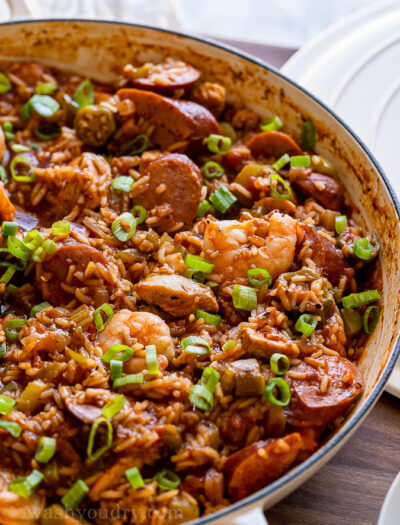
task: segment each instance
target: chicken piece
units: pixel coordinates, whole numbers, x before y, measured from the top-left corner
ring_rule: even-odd
[[[234,389],[236,397],[257,396],[262,394],[265,384],[264,378],[260,370],[260,366],[257,360],[253,358],[248,359],[241,359],[228,364],[227,365],[221,378],[221,384],[224,391],[230,394]]]
[[[288,339],[281,333],[277,330],[273,329],[269,329],[268,331],[258,331],[251,327],[244,325],[240,332],[242,348],[245,350],[246,354],[264,360],[269,360],[272,355],[277,352],[287,355],[289,357],[295,357],[299,354],[299,350],[298,346],[295,342]]]

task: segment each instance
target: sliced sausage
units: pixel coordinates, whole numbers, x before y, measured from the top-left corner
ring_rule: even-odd
[[[144,171],[142,177],[146,181],[141,187],[140,193],[133,201],[145,207],[151,214],[147,219],[148,225],[155,229],[163,231],[176,231],[191,224],[195,217],[198,206],[201,200],[201,194],[202,180],[200,170],[185,154],[171,154],[159,158],[151,162]]]
[[[301,228],[305,236],[304,242],[308,244],[309,248],[304,254],[301,246],[302,258],[311,258],[314,262],[321,270],[324,276],[331,282],[333,286],[337,286],[344,275],[349,283],[354,274],[354,269],[347,264],[346,260],[341,251],[336,248],[334,244],[324,237],[319,234],[313,227],[307,224],[301,224]]]
[[[151,139],[154,144],[166,150],[173,144],[180,142],[185,142],[182,146],[181,151],[188,149],[189,147],[196,148],[200,147],[204,138],[211,134],[220,133],[220,128],[218,123],[214,117],[207,109],[200,105],[190,101],[167,98],[153,92],[134,89],[121,89],[117,94],[120,99],[129,99],[133,101],[135,105],[135,116],[151,121],[154,125],[154,130],[151,135]]]
[[[172,58],[168,58],[161,63],[157,64],[144,64],[142,67],[136,68],[129,64],[123,68],[123,74],[135,88],[152,91],[171,96],[176,89],[183,89],[187,90],[192,87],[200,77],[200,72],[192,66],[182,61],[176,60]]]
[[[304,361],[290,370],[285,377],[291,389],[292,397],[291,402],[285,410],[286,417],[290,424],[300,426],[322,426],[331,422],[344,413],[357,398],[363,389],[363,383],[361,375],[356,366],[346,358],[331,356],[325,356],[317,359],[321,366],[311,366]],[[326,382],[327,377],[327,387],[322,387]]]
[[[218,304],[212,291],[209,287],[179,275],[171,274],[153,274],[135,285],[135,290],[141,298],[148,303],[157,305],[173,316],[179,317],[195,313],[197,309],[202,309],[211,312],[218,312]]]
[[[248,147],[254,157],[262,156],[265,157],[280,157],[286,153],[290,155],[302,155],[302,150],[288,134],[277,131],[268,131],[266,132],[262,132],[254,136],[247,144]]]
[[[296,357],[299,353],[298,345],[294,342],[287,339],[280,333],[278,331],[269,333],[258,331],[248,326],[243,326],[240,333],[242,348],[245,350],[246,354],[257,358],[258,359],[269,360],[272,355],[277,352],[284,354],[290,357]]]
[[[292,168],[289,172],[289,176],[292,182],[304,193],[312,197],[323,206],[331,210],[340,210],[343,200],[343,192],[342,188],[337,181],[330,176],[311,171],[310,169],[298,168]]]
[[[93,247],[84,244],[76,243],[72,243],[58,246],[51,256],[40,264],[36,264],[36,285],[39,289],[44,299],[56,304],[66,304],[74,297],[75,289],[82,287],[86,288],[84,295],[90,296],[95,306],[99,306],[108,300],[101,292],[110,289],[113,283],[113,277],[107,270],[107,262],[103,254]],[[104,288],[98,285],[91,287],[85,285],[85,279],[84,275],[89,263],[101,265],[101,273],[97,272],[92,276],[87,278],[102,279],[104,283]],[[72,265],[76,266],[75,267],[74,275],[70,281],[66,284],[66,278]],[[82,280],[75,275],[77,273],[82,276]]]
[[[224,473],[228,480],[228,492],[231,498],[236,501],[246,497],[267,485],[285,473],[295,460],[302,446],[302,440],[300,434],[296,432],[281,438],[259,441],[239,451],[228,457],[224,467]]]
[[[0,218],[4,221],[13,221],[15,214],[15,208],[7,194],[5,186],[3,182],[0,182]]]

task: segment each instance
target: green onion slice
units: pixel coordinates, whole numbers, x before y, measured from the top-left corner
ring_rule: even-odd
[[[125,242],[132,238],[136,231],[136,220],[131,213],[127,212],[123,212],[112,224],[112,232],[117,239],[122,242]]]
[[[201,257],[194,255],[188,253],[185,257],[184,264],[190,268],[195,269],[193,270],[204,272],[206,275],[212,272],[214,268],[214,264]]]
[[[235,347],[237,343],[236,342],[235,340],[231,339],[230,339],[222,346],[222,350],[225,351],[226,351]]]
[[[277,160],[272,166],[272,168],[276,171],[278,171],[282,169],[286,164],[290,162],[290,158],[288,154],[286,153]]]
[[[5,169],[4,166],[0,165],[0,181],[5,182],[7,181],[7,174]]]
[[[220,178],[224,173],[224,170],[222,166],[216,162],[212,161],[207,161],[202,168],[202,172],[204,176],[208,179]]]
[[[146,210],[143,206],[139,205],[134,205],[130,213],[134,216],[137,225],[141,224],[145,221],[147,214]]]
[[[194,405],[201,410],[206,411],[212,411],[214,404],[214,397],[212,393],[203,385],[195,385],[191,387],[189,394],[189,401]]]
[[[380,309],[377,305],[373,305],[368,307],[364,313],[363,318],[363,325],[365,333],[369,334],[370,335],[374,332],[379,319],[380,313]],[[372,314],[372,321],[371,318],[371,312]]]
[[[31,148],[27,146],[20,144],[14,144],[12,145],[11,146],[11,150],[17,153],[26,152],[30,150]]]
[[[123,361],[117,360],[113,360],[113,358],[110,362],[110,377],[112,381],[114,381],[122,377],[123,367]]]
[[[53,457],[56,451],[56,439],[46,436],[42,436],[39,441],[37,449],[35,454],[35,458],[38,462],[43,463],[48,463]]]
[[[341,311],[342,316],[344,325],[345,333],[349,338],[361,332],[363,325],[363,321],[359,312],[351,308],[343,308]]]
[[[280,129],[283,125],[282,121],[279,116],[274,116],[274,117],[267,119],[263,120],[260,124],[260,129],[265,132],[270,131],[275,131]]]
[[[35,315],[46,308],[51,307],[51,304],[47,302],[43,302],[41,303],[36,305],[32,307],[30,314],[31,317],[35,317],[37,316]]]
[[[160,488],[168,490],[172,490],[178,488],[181,483],[181,479],[177,474],[170,470],[165,469],[160,472],[156,474],[154,479],[156,480]]]
[[[11,84],[8,78],[4,73],[0,73],[0,93],[2,94],[8,92],[11,88]]]
[[[200,318],[205,320],[207,324],[219,327],[219,326],[221,322],[221,316],[216,314],[212,314],[200,309],[196,309],[195,315],[196,319],[200,319]]]
[[[38,114],[43,117],[51,117],[59,110],[60,106],[58,102],[53,98],[47,95],[39,95],[37,94],[32,96],[28,102],[29,108],[34,110]]]
[[[211,207],[211,205],[206,199],[199,204],[198,209],[196,213],[196,218],[201,218],[205,216],[208,211]]]
[[[16,401],[10,397],[6,395],[0,395],[0,414],[5,415],[9,414],[13,409],[16,403]]]
[[[61,500],[61,502],[67,510],[71,511],[77,507],[89,492],[89,488],[83,480],[79,479],[63,497]]]
[[[15,156],[12,160],[10,164],[10,168],[11,174],[14,180],[18,182],[28,182],[28,183],[36,181],[36,175],[34,170],[30,162],[26,157],[22,156]],[[15,168],[19,165],[24,165],[29,168],[28,175],[18,175]]]
[[[113,384],[113,389],[117,389],[121,387],[133,384],[143,384],[144,382],[144,378],[142,373],[137,373],[135,374],[130,374],[123,377],[115,380]]]
[[[133,185],[134,181],[131,176],[118,176],[112,181],[111,185],[113,189],[124,192],[124,193],[128,193],[130,192]]]
[[[368,260],[371,258],[374,248],[372,244],[365,238],[356,238],[353,245],[353,249],[354,253],[359,259],[364,260]]]
[[[250,311],[257,307],[257,293],[255,289],[246,286],[235,284],[233,288],[232,298],[235,308],[241,309]]]
[[[227,187],[222,183],[214,193],[210,195],[209,199],[213,205],[216,210],[222,213],[224,213],[237,201],[237,197],[231,193]]]
[[[61,134],[61,129],[58,125],[50,123],[43,123],[33,130],[36,137],[40,139],[41,140],[45,140],[45,141],[54,139],[58,138]]]
[[[192,279],[200,283],[204,283],[205,281],[205,273],[200,271],[197,271],[193,269],[186,269],[183,273],[182,275],[188,279]]]
[[[130,347],[126,345],[121,344],[117,344],[110,347],[105,354],[101,358],[103,362],[108,363],[112,360],[116,360],[124,362],[132,358],[134,354],[134,350]]]
[[[53,253],[56,248],[56,243],[51,239],[46,239],[43,244],[43,249],[49,254]]]
[[[11,320],[6,321],[5,328],[5,332],[6,336],[9,341],[14,341],[18,339],[19,338],[20,330],[29,323],[24,319],[13,319]]]
[[[0,421],[0,430],[1,428],[7,431],[14,437],[18,438],[20,435],[22,431],[21,427],[18,423],[1,420]]]
[[[343,215],[335,217],[335,230],[338,235],[339,235],[348,227],[348,223],[347,218],[345,215]]]
[[[79,84],[73,96],[73,100],[78,104],[80,108],[93,104],[94,100],[94,88],[91,80],[87,78]]]
[[[103,331],[106,326],[113,316],[114,312],[112,308],[108,303],[104,303],[104,304],[97,308],[94,313],[94,319],[96,327],[99,332]],[[104,320],[103,319],[103,314],[105,315]]]
[[[35,93],[41,95],[50,95],[56,91],[57,89],[57,85],[51,82],[47,82],[45,83],[41,83],[36,85],[35,89]]]
[[[0,359],[1,359],[6,355],[7,351],[7,346],[5,341],[1,343],[0,344]]]
[[[265,285],[270,286],[272,283],[272,279],[269,273],[266,269],[260,268],[254,268],[247,271],[247,277],[250,284],[254,286],[261,286]]]
[[[290,159],[290,166],[293,167],[310,167],[311,163],[311,160],[309,155],[299,155],[297,156],[292,156]]]
[[[140,134],[132,140],[127,143],[122,147],[117,156],[124,156],[122,155],[130,156],[139,155],[146,151],[150,143],[150,140],[148,136],[144,134]]]
[[[265,399],[270,403],[279,406],[285,407],[290,403],[291,397],[291,393],[290,388],[287,382],[283,378],[279,377],[275,377],[270,379],[264,389],[263,394]],[[279,399],[275,395],[275,389],[278,389],[279,393]]]
[[[106,404],[103,409],[103,414],[106,419],[110,419],[120,412],[124,406],[126,402],[126,397],[125,399],[124,395],[120,394]]]
[[[71,226],[69,222],[67,221],[58,221],[52,225],[52,231],[54,235],[65,235],[69,234],[71,230]]]
[[[7,241],[7,247],[9,252],[14,256],[24,261],[28,260],[30,252],[28,248],[21,240],[14,236],[8,236]]]
[[[181,340],[181,345],[184,351],[188,353],[191,353],[199,355],[206,355],[211,352],[211,348],[210,344],[206,340],[201,337],[197,336],[189,336]]]
[[[158,366],[156,345],[148,345],[145,347],[146,355],[146,363],[150,374],[155,375],[159,374],[160,371]]]
[[[44,236],[36,229],[33,229],[26,234],[23,240],[23,242],[28,249],[32,251],[41,246],[44,240]]]
[[[87,455],[92,461],[96,461],[100,456],[110,448],[112,444],[113,434],[113,428],[111,424],[108,420],[103,417],[96,420],[93,424],[90,431],[87,449]],[[93,452],[94,445],[97,432],[99,428],[103,423],[106,427],[106,443],[95,452]]]
[[[380,293],[376,290],[368,290],[363,292],[353,293],[342,298],[342,303],[345,308],[355,308],[366,305],[377,300],[381,298]]]
[[[217,371],[211,367],[206,367],[203,372],[201,377],[200,384],[204,386],[213,394],[215,391],[217,385],[220,378],[220,375],[218,371]]]
[[[275,353],[271,356],[270,361],[270,367],[273,373],[277,375],[283,375],[287,373],[289,371],[290,367],[290,361],[288,357],[284,354],[279,353]]]
[[[9,490],[17,494],[25,499],[29,498],[35,491],[44,478],[43,474],[37,470],[33,470],[29,475],[17,478],[10,482],[8,486]]]
[[[12,278],[17,270],[15,267],[10,266],[7,269],[1,277],[0,279],[0,283],[7,284]]]
[[[308,337],[309,336],[313,333],[318,323],[318,321],[316,317],[310,314],[302,314],[297,320],[295,326],[296,330],[302,333]]]
[[[206,140],[206,144],[210,152],[215,153],[222,154],[228,152],[232,144],[232,141],[230,137],[228,137],[216,134],[210,134]]]
[[[301,134],[301,141],[300,139],[302,149],[307,151],[315,149],[316,139],[315,128],[312,121],[305,121],[302,127]]]
[[[136,490],[144,486],[145,486],[145,484],[138,468],[136,467],[132,467],[125,472],[126,477],[133,488]]]
[[[3,236],[7,236],[11,235],[12,236],[16,235],[16,234],[18,230],[18,225],[16,222],[4,221],[2,224],[2,234]]]

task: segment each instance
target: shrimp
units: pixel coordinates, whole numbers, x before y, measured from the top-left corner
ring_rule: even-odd
[[[38,521],[45,505],[45,497],[35,494],[26,499],[23,498],[8,490],[8,482],[12,480],[12,476],[5,472],[1,472],[0,477],[0,525],[35,525]]]
[[[12,221],[15,216],[15,208],[7,194],[5,187],[3,182],[0,182],[0,218],[4,221]]]
[[[136,343],[147,345],[155,345],[159,356],[165,356],[169,362],[175,356],[175,351],[173,342],[168,325],[158,316],[148,312],[133,312],[124,308],[115,314],[99,337],[99,344],[104,353],[112,346],[118,344],[124,344],[130,346]],[[126,364],[124,368],[128,373],[135,373],[146,369],[146,362],[144,357],[139,357],[133,356]],[[159,357],[159,365],[164,359]]]
[[[213,276],[220,281],[242,278],[246,278],[247,271],[252,268],[262,268],[267,270],[273,279],[290,268],[294,258],[297,237],[296,232],[296,222],[289,215],[274,213],[268,220],[261,218],[256,218],[243,221],[229,220],[220,221],[208,219],[205,231],[202,256],[214,264]]]

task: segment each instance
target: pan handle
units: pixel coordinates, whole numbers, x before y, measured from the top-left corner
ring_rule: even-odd
[[[261,507],[256,507],[236,517],[234,517],[231,523],[234,525],[268,525],[268,522]]]
[[[41,10],[36,0],[6,0],[10,10],[10,17],[12,20],[17,19],[23,19],[40,18],[41,14]]]

